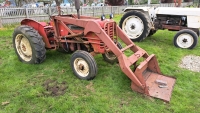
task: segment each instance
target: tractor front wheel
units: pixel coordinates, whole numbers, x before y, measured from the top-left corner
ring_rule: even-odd
[[[44,61],[46,57],[46,53],[45,44],[42,39],[41,35],[34,29],[32,27],[25,25],[23,25],[18,27],[14,30],[13,37],[13,46],[18,57],[20,61],[27,63],[33,64],[37,64],[42,62]]]
[[[77,50],[74,54],[73,52],[70,62],[73,72],[75,75],[76,76],[80,79],[87,80],[91,80],[91,79],[95,78],[95,77],[97,73],[97,65],[93,56],[89,53],[85,51],[79,50]]]
[[[198,37],[196,33],[197,32],[192,31],[194,30],[187,29],[183,29],[183,30],[178,31],[176,35],[174,37],[174,41],[173,41],[175,46],[181,48],[187,49],[191,49],[195,47],[196,46],[198,41]]]

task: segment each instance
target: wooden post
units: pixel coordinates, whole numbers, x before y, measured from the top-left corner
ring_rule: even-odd
[[[152,4],[151,3],[151,0],[148,0],[148,5]]]
[[[93,9],[93,18],[95,16],[95,12],[94,7],[92,7]]]
[[[106,7],[101,7],[102,9],[102,14],[104,14],[104,8]]]
[[[83,7],[81,7],[81,16],[83,13]]]
[[[198,2],[198,7],[200,7],[200,0]]]
[[[28,11],[27,7],[26,9],[25,7],[26,18],[29,18]]]
[[[117,6],[118,14],[119,15],[120,14],[119,7],[120,6]]]
[[[113,7],[111,5],[111,12],[110,15],[113,11]]]
[[[51,7],[48,8],[49,12],[48,15],[51,15],[52,14],[51,9]]]
[[[178,3],[178,7],[180,7],[181,6],[182,0],[179,0]]]
[[[2,23],[2,19],[0,15],[0,28],[4,27],[3,26]]]

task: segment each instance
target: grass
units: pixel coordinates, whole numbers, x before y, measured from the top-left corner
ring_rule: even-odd
[[[130,85],[130,81],[122,72],[117,64],[112,65],[104,61],[101,55],[95,56],[98,67],[98,74],[94,80],[90,81],[78,80],[73,74],[70,65],[70,58],[71,54],[66,54],[51,50],[47,52],[47,57],[44,63],[36,65],[26,64],[19,61],[12,46],[12,37],[13,27],[8,27],[0,30],[0,103],[1,101],[0,109],[0,113],[33,113],[31,112],[38,113],[40,112],[45,113],[62,113],[67,112],[71,113],[75,112],[98,113],[110,112],[129,113],[161,113],[159,112],[169,113],[173,112],[180,113],[195,113],[200,111],[200,81],[199,73],[179,68],[178,65],[184,56],[191,54],[200,56],[200,45],[191,50],[177,48],[173,46],[172,40],[175,33],[166,30],[162,31],[161,30],[152,36],[147,38],[142,42],[136,44],[147,51],[150,54],[156,54],[161,70],[164,75],[168,75],[176,77],[177,79],[172,95],[170,103],[168,104],[158,99],[150,99],[142,95],[131,90]],[[66,91],[65,94],[58,96],[53,96],[49,95],[44,86],[45,82],[49,80],[54,80],[57,84],[64,85],[61,83],[65,82]],[[115,19],[118,23],[121,16],[116,16]]]

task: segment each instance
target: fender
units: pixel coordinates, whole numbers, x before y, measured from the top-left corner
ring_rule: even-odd
[[[146,12],[152,7],[128,7],[123,10],[125,12],[132,10],[137,10],[145,12]]]
[[[154,11],[158,8],[150,7],[128,7],[123,10],[125,12],[132,11],[136,10],[137,11],[143,12],[149,19],[151,23],[151,27],[153,27],[150,29],[155,29],[154,26],[154,24],[153,24],[156,17],[156,11]]]
[[[25,19],[21,21],[21,25],[27,25],[33,27],[37,32],[38,30],[38,32],[42,37],[45,44],[46,49],[47,48],[51,48],[51,46],[49,42],[46,34],[44,26],[45,27],[46,27],[46,23],[44,22],[38,22],[34,20],[30,19]]]

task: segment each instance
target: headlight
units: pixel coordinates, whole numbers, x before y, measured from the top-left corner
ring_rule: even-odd
[[[111,12],[110,17],[111,20],[114,16]]]
[[[105,21],[105,17],[104,13],[101,17],[102,22],[104,19]]]

